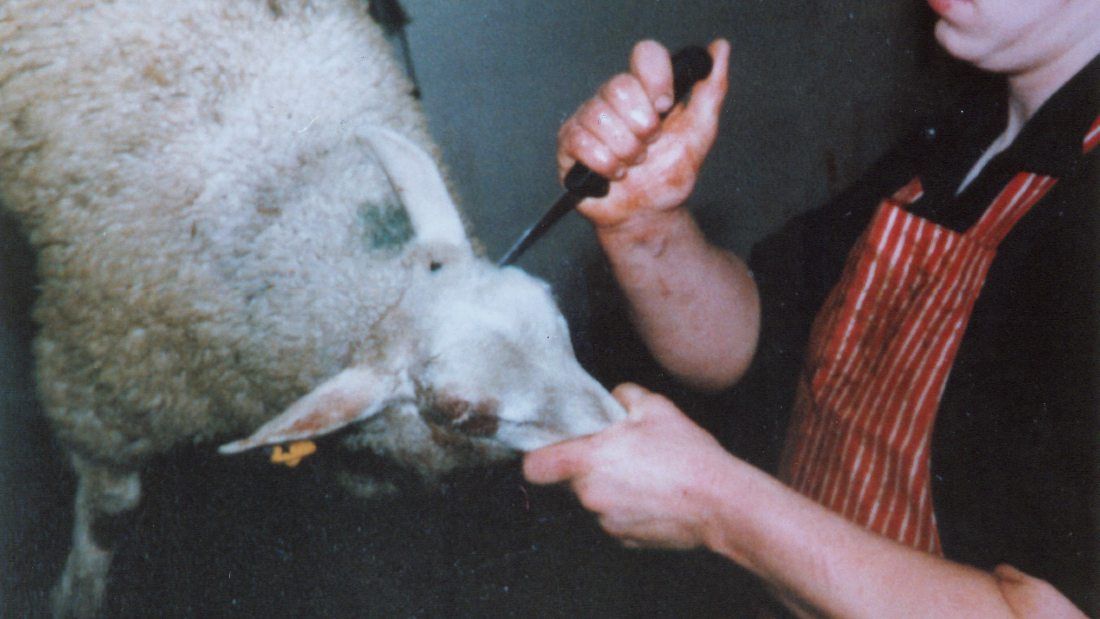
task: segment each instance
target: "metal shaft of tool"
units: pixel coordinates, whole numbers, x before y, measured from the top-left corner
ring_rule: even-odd
[[[602,197],[608,194],[610,183],[608,179],[596,173],[578,161],[569,171],[563,181],[567,191],[558,199],[544,215],[523,233],[498,262],[499,266],[505,266],[513,263],[537,240],[566,214],[575,209],[579,202],[588,197]],[[685,98],[695,83],[707,77],[711,70],[713,62],[709,54],[704,48],[697,46],[689,46],[677,52],[672,58],[672,66],[674,82],[674,101],[679,102]]]

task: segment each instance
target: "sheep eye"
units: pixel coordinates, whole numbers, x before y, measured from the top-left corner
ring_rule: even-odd
[[[429,265],[430,272],[435,272],[441,269],[443,265],[441,262],[436,261],[432,261]]]

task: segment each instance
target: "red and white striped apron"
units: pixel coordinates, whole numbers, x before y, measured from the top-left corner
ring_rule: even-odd
[[[1100,117],[1098,117],[1086,134],[1083,143],[1083,154],[1088,154],[1100,145]]]
[[[972,228],[960,234],[908,213],[903,207],[920,198],[923,192],[918,178],[881,203],[868,228],[850,253],[841,279],[831,292],[813,324],[806,363],[799,381],[793,419],[779,475],[793,488],[872,531],[928,552],[941,553],[930,494],[929,445],[936,411],[959,344],[999,242],[1054,184],[1057,179],[1023,172],[1012,179]]]

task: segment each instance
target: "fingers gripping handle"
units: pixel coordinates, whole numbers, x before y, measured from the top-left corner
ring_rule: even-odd
[[[712,68],[713,60],[705,48],[698,46],[688,46],[675,53],[671,59],[673,78],[674,102],[680,102],[685,98],[695,83],[707,78]],[[566,173],[563,183],[568,192],[579,198],[607,196],[610,184],[608,179],[594,172],[582,163],[578,162]]]
[[[524,232],[498,262],[500,266],[510,265],[559,220],[566,214],[574,209],[581,200],[588,197],[603,197],[608,193],[610,185],[608,180],[578,162],[569,171],[562,182],[567,190],[538,221]],[[692,45],[677,52],[671,59],[674,82],[674,100],[678,102],[685,98],[695,83],[707,77],[712,70],[713,60],[704,48]]]

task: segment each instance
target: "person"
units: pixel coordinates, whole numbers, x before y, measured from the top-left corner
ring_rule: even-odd
[[[1100,135],[1100,0],[928,0],[937,17],[935,38],[952,56],[1006,78],[1005,93],[964,103],[944,121],[924,126],[831,203],[800,216],[754,249],[749,264],[707,242],[684,205],[715,135],[726,91],[730,44],[720,39],[709,46],[715,66],[684,106],[673,106],[668,51],[650,40],[635,46],[628,71],[611,79],[561,127],[558,157],[562,173],[578,160],[614,181],[606,198],[584,200],[579,209],[592,224],[647,347],[670,373],[700,388],[721,389],[740,381],[768,381],[760,392],[783,400],[792,417],[777,479],[735,457],[663,396],[628,383],[614,389],[630,416],[600,433],[543,448],[524,457],[524,475],[535,484],[567,483],[606,531],[630,547],[706,548],[757,574],[793,612],[834,616],[1076,616],[1097,604],[1098,410],[1097,373],[1098,296],[1096,215],[1100,207],[1097,147]]]

